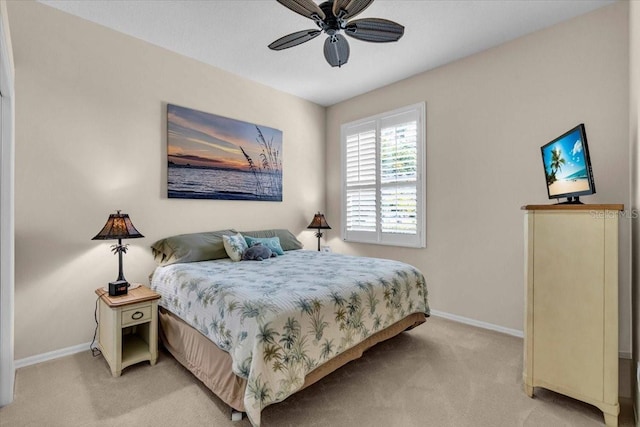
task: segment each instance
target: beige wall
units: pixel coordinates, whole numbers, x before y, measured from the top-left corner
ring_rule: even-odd
[[[631,208],[632,217],[640,213],[640,135],[639,131],[640,123],[640,2],[630,2],[630,44],[629,48],[630,56],[630,151],[631,177]],[[633,218],[632,251],[633,327],[633,349],[635,365],[633,370],[635,379],[637,375],[636,371],[640,357],[640,317],[639,313],[640,305],[640,218]],[[640,412],[640,395],[637,384],[634,388],[635,404],[636,410]]]
[[[228,228],[290,228],[311,249],[316,241],[312,231],[304,230],[315,211],[324,208],[324,143],[325,109],[312,103],[293,97],[34,2],[10,2],[8,8],[15,54],[16,74],[16,212],[15,359],[19,359],[91,341],[93,330],[94,290],[117,277],[117,259],[109,250],[110,243],[89,240],[102,228],[109,214],[122,209],[146,238],[127,241],[132,246],[124,258],[125,276],[131,281],[145,282],[154,265],[148,246],[156,240],[172,234]],[[172,103],[283,130],[284,195],[283,203],[185,200],[166,199],[166,103]]]
[[[583,198],[586,203],[629,203],[628,132],[629,53],[627,3],[621,2],[467,58],[330,107],[327,112],[327,219],[334,228],[328,234],[335,251],[398,259],[416,265],[426,274],[433,309],[517,330],[523,329],[523,213],[519,208],[526,204],[548,204],[539,147],[582,121],[586,126],[598,194]],[[409,249],[345,243],[340,240],[341,183],[340,178],[340,124],[425,100],[427,107],[427,249]],[[620,351],[630,354],[630,288],[629,221],[622,220],[620,235]]]
[[[523,216],[520,205],[547,202],[538,147],[580,121],[586,123],[598,193],[584,201],[629,203],[628,136],[629,50],[625,1],[329,108],[326,115],[326,152],[324,108],[262,86],[36,3],[10,1],[8,9],[16,62],[16,359],[87,342],[93,334],[94,289],[116,278],[117,260],[105,243],[90,241],[111,212],[122,208],[147,238],[133,240],[124,261],[127,279],[144,282],[154,265],[147,247],[155,240],[170,234],[233,227],[245,228],[288,227],[312,249],[316,243],[312,232],[304,230],[313,212],[324,207],[326,170],[327,219],[334,229],[325,234],[335,251],[400,259],[420,267],[428,276],[432,308],[513,329],[523,329]],[[420,250],[347,244],[340,240],[340,186],[339,127],[341,123],[424,100],[427,104],[427,249]],[[284,201],[280,203],[170,200],[166,199],[165,103],[169,102],[284,130]],[[622,249],[620,263],[621,351],[630,352],[630,254]],[[630,221],[621,221],[621,247],[629,247]]]

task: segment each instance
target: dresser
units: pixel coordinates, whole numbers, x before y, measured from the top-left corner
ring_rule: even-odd
[[[610,204],[604,205],[529,205],[522,208],[525,212],[525,314],[523,379],[525,392],[533,398],[535,386],[545,388],[591,404],[602,410],[606,426],[617,426],[619,413],[618,388],[618,216],[624,205]]]

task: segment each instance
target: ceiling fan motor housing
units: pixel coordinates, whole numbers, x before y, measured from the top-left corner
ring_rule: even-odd
[[[339,32],[340,30],[345,28],[346,23],[343,19],[338,17],[333,14],[333,1],[326,1],[319,5],[320,9],[324,12],[325,16],[324,20],[320,19],[316,22],[319,27],[328,35],[332,36]],[[343,15],[342,13],[339,15]]]

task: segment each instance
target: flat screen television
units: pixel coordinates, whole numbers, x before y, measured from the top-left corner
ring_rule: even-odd
[[[564,203],[580,204],[579,196],[594,194],[596,190],[593,177],[584,123],[579,125],[541,147],[542,158],[546,177],[548,195],[549,199],[555,199],[568,198]]]

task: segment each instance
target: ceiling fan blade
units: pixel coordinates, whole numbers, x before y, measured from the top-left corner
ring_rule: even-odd
[[[330,36],[325,40],[324,47],[324,56],[328,63],[333,67],[340,67],[347,63],[350,51],[348,41],[340,34],[335,34],[337,35]]]
[[[333,12],[334,16],[346,19],[353,17],[360,13],[368,7],[374,0],[334,0],[333,7]]]
[[[320,20],[324,20],[327,16],[325,14],[316,3],[311,0],[276,0],[281,4],[291,10],[301,15],[314,20],[317,20],[316,15]]]
[[[303,43],[308,41],[316,37],[321,34],[321,31],[319,30],[310,29],[296,32],[284,36],[271,43],[268,47],[273,50],[281,50],[296,46]]]
[[[397,23],[389,20],[377,18],[367,18],[348,22],[345,29],[345,33],[350,36],[357,39],[370,42],[378,42],[378,43],[398,41],[404,34],[404,27]]]

